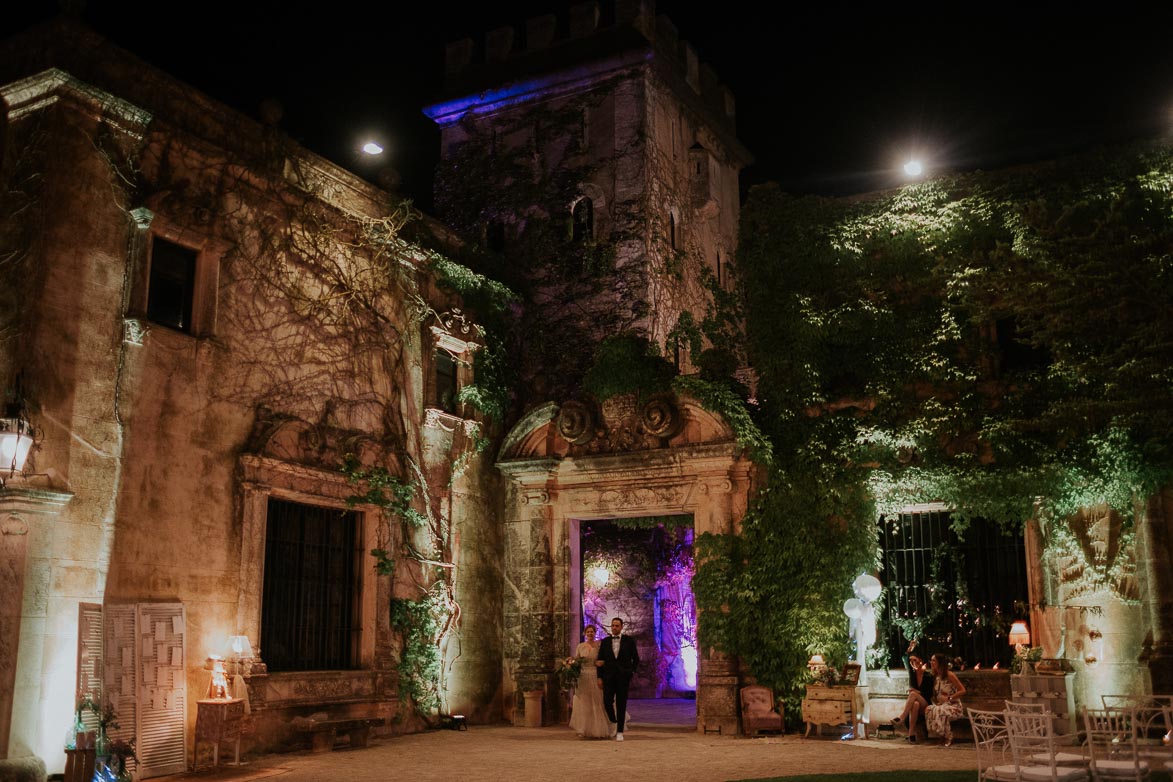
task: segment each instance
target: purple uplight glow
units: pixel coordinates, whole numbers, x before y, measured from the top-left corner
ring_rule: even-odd
[[[645,663],[640,667],[652,681],[644,680],[645,697],[682,697],[696,690],[698,661],[696,604],[691,585],[695,569],[693,554],[694,533],[691,527],[623,529],[606,522],[597,522],[584,528],[582,570],[582,613],[584,624],[606,629],[614,615],[625,619],[625,632],[637,637]]]

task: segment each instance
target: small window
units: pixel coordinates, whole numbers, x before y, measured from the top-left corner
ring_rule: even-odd
[[[594,234],[593,201],[588,197],[582,197],[575,204],[572,211],[572,241],[577,244],[581,244],[593,238]]]
[[[1052,362],[1050,352],[1044,347],[1033,346],[1023,336],[1016,320],[1012,317],[998,319],[995,326],[997,345],[1000,356],[1000,368],[1002,372],[1025,372],[1045,370]]]
[[[458,390],[457,363],[453,356],[445,350],[439,348],[435,353],[435,388],[434,407],[450,414],[456,415],[456,398]]]
[[[359,666],[360,602],[359,598],[360,582],[358,564],[362,550],[357,512],[269,498],[267,515],[260,643],[270,672],[355,669]]]
[[[193,319],[198,251],[194,250],[155,236],[152,241],[147,306],[147,318],[155,323],[189,333],[193,331]]]
[[[488,222],[485,228],[485,243],[488,250],[499,253],[505,251],[506,237],[505,226],[503,221],[494,219]]]

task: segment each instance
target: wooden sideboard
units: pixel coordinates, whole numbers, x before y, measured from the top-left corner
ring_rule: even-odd
[[[835,686],[807,685],[806,696],[801,703],[802,717],[807,724],[805,736],[809,736],[813,726],[816,730],[816,735],[821,735],[822,725],[847,725],[851,728],[853,738],[866,738],[866,726],[864,720],[867,704],[868,688],[864,686],[843,685]]]

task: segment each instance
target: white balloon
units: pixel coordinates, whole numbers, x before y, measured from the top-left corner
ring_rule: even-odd
[[[843,603],[843,611],[850,619],[858,619],[863,615],[864,609],[864,603],[860,600],[856,598],[850,598]]]
[[[877,578],[869,574],[862,574],[854,580],[853,586],[855,593],[863,599],[870,602],[876,600],[880,595],[882,591],[882,584]]]

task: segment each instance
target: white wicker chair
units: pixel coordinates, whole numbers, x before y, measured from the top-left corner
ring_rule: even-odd
[[[1053,715],[1049,712],[1006,711],[1006,717],[1012,752],[1020,780],[1024,782],[1084,782],[1088,777],[1087,769],[1081,766],[1060,765],[1058,757],[1067,754],[1061,748],[1067,746],[1068,737],[1056,735],[1053,731]]]
[[[1014,763],[1006,726],[1005,712],[975,710],[969,707],[968,713],[977,755],[979,782],[1019,782],[1018,769]]]
[[[1135,708],[1086,709],[1084,713],[1085,728],[1093,778],[1098,780],[1130,780],[1141,782],[1148,779],[1150,774],[1149,763],[1141,758],[1138,751],[1136,709]]]

